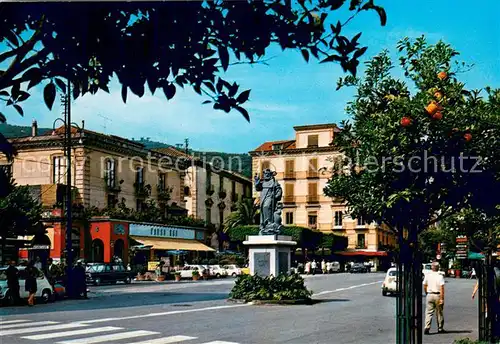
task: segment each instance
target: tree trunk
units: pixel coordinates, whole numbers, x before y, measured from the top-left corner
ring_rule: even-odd
[[[398,276],[397,280],[399,293],[397,297],[396,312],[396,340],[397,344],[422,344],[422,272],[421,259],[418,247],[418,230],[415,228],[410,230],[408,238],[404,238],[402,233],[399,233],[400,252],[397,261]]]

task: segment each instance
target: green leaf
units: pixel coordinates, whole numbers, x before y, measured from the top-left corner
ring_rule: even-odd
[[[51,111],[55,100],[56,94],[56,88],[53,82],[51,82],[45,86],[44,89],[44,95],[43,93],[45,104]]]
[[[3,116],[3,113],[0,112],[0,123],[4,123],[6,122],[6,118],[4,114]]]
[[[357,59],[363,55],[366,51],[369,48],[367,47],[363,47],[361,48],[356,50],[353,55],[353,59]]]
[[[250,118],[248,112],[243,108],[239,106],[236,106],[235,109],[240,112],[247,121],[250,122]]]
[[[17,102],[21,102],[29,98],[30,96],[30,94],[24,91],[20,91],[20,94],[17,100]]]
[[[241,92],[239,96],[237,97],[236,101],[241,104],[246,102],[249,98],[249,97],[251,90],[246,90],[242,92]]]
[[[127,87],[126,85],[122,85],[121,94],[123,102],[126,103],[127,99]]]
[[[17,83],[13,85],[11,91],[12,98],[17,99],[19,97],[20,93],[20,83]]]
[[[238,89],[238,85],[235,83],[233,83],[229,88],[228,96],[230,97],[234,97],[236,94]]]
[[[208,104],[213,102],[210,100],[206,100],[201,103],[203,104]]]
[[[55,78],[54,80],[56,84],[63,93],[66,93],[66,85],[64,81],[58,78]]]
[[[383,26],[385,26],[387,21],[387,16],[385,11],[382,7],[378,6],[376,6],[375,9],[377,12],[380,18],[381,24]]]
[[[301,52],[306,62],[309,62],[309,51],[306,49],[302,49]]]
[[[22,107],[16,104],[13,105],[14,107],[21,116],[24,116],[24,113],[22,108],[20,108]]]
[[[176,91],[176,86],[170,83],[169,84],[163,87],[163,89],[164,93],[168,100],[172,99],[175,95]]]
[[[0,96],[5,96],[9,97],[10,95],[7,91],[3,90],[4,91],[0,91]]]
[[[80,85],[78,83],[74,83],[73,86],[72,90],[73,98],[73,99],[77,99],[79,97],[80,93]]]
[[[28,86],[28,90],[37,85],[42,81],[42,74],[39,68],[35,67],[30,69],[23,74],[23,78],[28,78],[29,80]]]
[[[227,70],[229,63],[229,54],[227,48],[223,46],[219,46],[218,48],[218,52],[219,58],[221,62],[222,67],[224,71],[228,71]]]
[[[337,55],[331,55],[321,61],[319,62],[322,63],[337,61],[342,61],[342,57]]]

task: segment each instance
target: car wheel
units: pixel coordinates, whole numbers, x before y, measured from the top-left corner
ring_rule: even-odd
[[[41,297],[43,302],[46,303],[50,302],[52,299],[52,294],[50,290],[46,289],[43,289]]]
[[[101,284],[101,280],[98,276],[96,279],[95,277],[94,284],[95,285],[97,286]]]
[[[220,278],[221,277],[220,273],[217,273],[216,276],[216,278]]]
[[[387,296],[387,291],[386,290],[382,290],[382,294],[383,296]]]
[[[130,284],[131,282],[131,277],[127,277],[124,281],[125,284]]]
[[[237,276],[236,272],[233,272],[232,275],[232,277],[236,277]]]

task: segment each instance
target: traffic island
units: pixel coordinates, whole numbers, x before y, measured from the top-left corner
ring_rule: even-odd
[[[251,303],[257,305],[273,304],[278,305],[284,305],[313,304],[311,297],[313,293],[307,289],[304,283],[304,279],[299,274],[281,274],[276,277],[271,276],[263,277],[256,275],[244,275],[238,276],[235,285],[232,289],[229,296],[229,300],[233,302],[244,303]]]

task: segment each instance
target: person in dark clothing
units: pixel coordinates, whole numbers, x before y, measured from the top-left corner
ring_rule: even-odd
[[[30,262],[26,268],[27,272],[27,275],[25,283],[25,289],[29,294],[28,301],[28,305],[30,306],[34,306],[35,302],[35,295],[37,291],[37,279],[39,272],[37,268],[35,268],[33,262]]]
[[[87,293],[86,278],[86,274],[85,269],[82,264],[81,262],[78,262],[73,271],[73,273],[75,284],[75,290],[78,290],[77,294],[79,297],[82,296],[86,299],[88,298]]]
[[[19,272],[15,265],[16,265],[16,261],[11,261],[9,267],[6,269],[7,285],[14,304],[19,304],[20,302],[20,293],[19,276]]]

